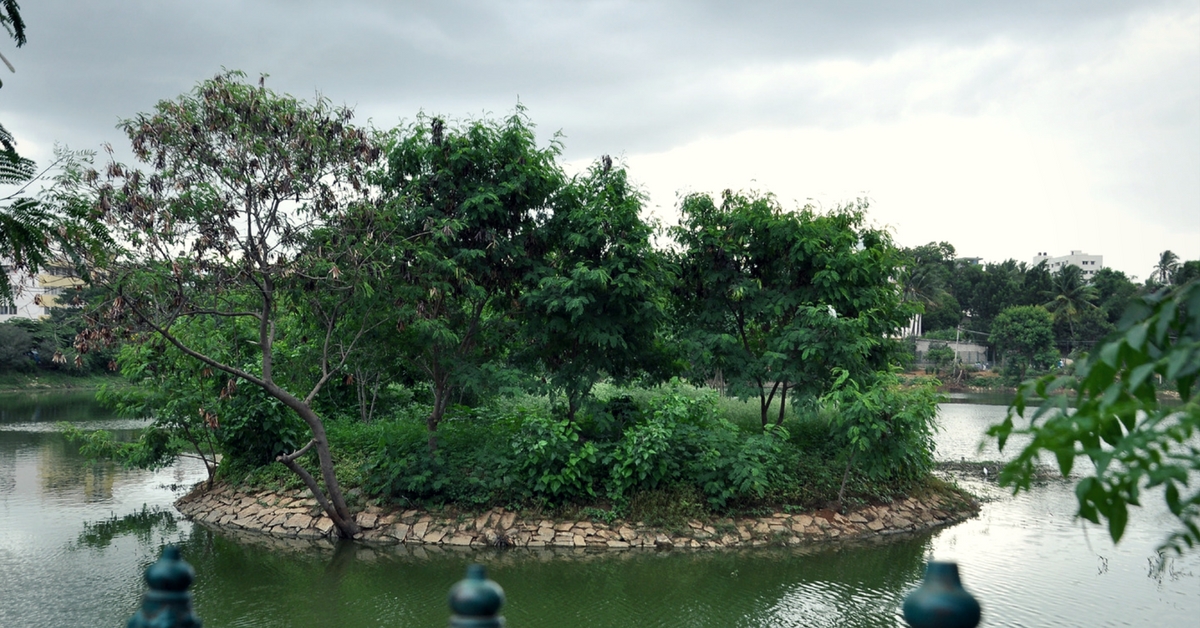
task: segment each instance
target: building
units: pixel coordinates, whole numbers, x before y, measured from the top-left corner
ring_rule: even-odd
[[[44,267],[39,274],[33,275],[17,270],[8,265],[4,265],[4,270],[7,274],[13,291],[14,303],[0,303],[0,323],[16,318],[37,319],[49,317],[51,308],[57,306],[62,295],[68,291],[73,291],[84,284],[83,280],[77,277],[73,269],[63,263]]]
[[[1069,255],[1052,257],[1046,252],[1039,252],[1033,259],[1033,266],[1037,265],[1044,261],[1047,265],[1048,270],[1053,273],[1057,272],[1066,265],[1072,265],[1081,269],[1084,279],[1089,280],[1103,267],[1103,255],[1090,255],[1078,250],[1072,250]]]

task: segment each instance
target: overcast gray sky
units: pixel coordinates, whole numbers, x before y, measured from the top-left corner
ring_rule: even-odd
[[[562,131],[566,158],[576,168],[605,153],[621,158],[646,191],[654,214],[673,225],[678,192],[752,188],[776,193],[787,207],[811,201],[825,208],[866,196],[874,222],[890,227],[901,245],[947,240],[964,256],[1027,261],[1040,250],[1062,255],[1073,249],[1104,255],[1106,264],[1145,279],[1163,249],[1200,260],[1200,0],[951,0],[831,2],[581,1],[468,2],[308,1],[23,0],[29,43],[19,50],[6,38],[0,50],[17,68],[0,89],[0,120],[17,138],[23,153],[45,162],[55,141],[76,149],[128,144],[114,125],[226,68],[269,74],[268,86],[302,97],[317,93],[355,107],[360,122],[388,128],[422,110],[454,117],[504,114],[523,102],[543,139]]]

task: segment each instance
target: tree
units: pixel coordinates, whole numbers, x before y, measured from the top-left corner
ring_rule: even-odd
[[[160,101],[153,112],[121,122],[137,158],[151,169],[149,174],[112,161],[103,174],[92,171],[83,191],[123,245],[91,260],[111,298],[94,309],[93,327],[77,339],[82,351],[121,338],[141,339],[158,338],[205,367],[224,374],[230,382],[250,385],[246,393],[272,399],[304,422],[310,438],[301,448],[275,458],[301,477],[343,537],[359,531],[348,510],[335,473],[323,418],[312,406],[319,392],[343,366],[365,330],[365,322],[344,316],[350,304],[371,294],[362,273],[340,268],[359,259],[354,252],[324,248],[328,241],[310,240],[319,229],[358,223],[342,219],[368,202],[365,174],[381,153],[367,133],[349,124],[353,112],[320,99],[310,104],[245,82],[241,73],[226,71],[174,100]],[[281,331],[284,316],[302,305],[299,294],[319,295],[326,308],[307,312],[323,333],[314,340],[317,355],[295,360],[290,349],[304,342]],[[191,341],[182,331],[196,325],[209,326],[239,349],[223,355]],[[311,450],[317,454],[321,484],[296,461]]]
[[[1050,299],[1042,305],[1054,316],[1055,322],[1064,321],[1069,332],[1065,340],[1066,349],[1070,353],[1075,337],[1075,327],[1086,311],[1095,309],[1096,290],[1083,279],[1082,269],[1069,263],[1053,274],[1051,290],[1043,294],[1043,298]]]
[[[1000,263],[990,263],[985,266],[973,286],[972,292],[967,303],[973,325],[978,329],[988,329],[1002,310],[1019,304],[1021,300],[1025,269],[1024,265],[1010,259]]]
[[[1200,451],[1195,442],[1200,429],[1200,406],[1197,401],[1200,390],[1200,283],[1195,281],[1170,291],[1160,291],[1135,300],[1116,331],[1076,365],[1074,375],[1045,377],[1022,383],[1004,421],[988,429],[1002,450],[1013,433],[1029,436],[1029,443],[1001,470],[1000,481],[1017,491],[1028,490],[1040,453],[1053,453],[1064,477],[1069,475],[1077,458],[1086,457],[1091,464],[1091,474],[1077,482],[1078,515],[1097,524],[1103,518],[1115,543],[1121,539],[1128,520],[1128,505],[1140,505],[1145,491],[1162,486],[1162,498],[1181,526],[1166,542],[1177,551],[1200,544],[1200,490],[1190,489],[1200,477]],[[1178,393],[1181,404],[1162,404],[1158,388],[1160,383]],[[1016,426],[1013,419],[1025,417],[1029,402],[1036,397],[1046,400],[1029,417],[1028,425]]]
[[[1173,281],[1175,285],[1182,285],[1200,277],[1200,260],[1192,260],[1184,262],[1173,274]]]
[[[955,248],[947,242],[931,243],[925,245],[903,250],[906,260],[899,280],[902,287],[902,292],[904,300],[920,303],[924,308],[922,320],[924,330],[938,330],[958,325],[962,317],[961,307],[957,299],[948,291],[950,275],[954,265]]]
[[[1015,305],[1039,305],[1045,302],[1047,293],[1054,293],[1054,275],[1049,269],[1045,259],[1034,266],[1026,269],[1023,279],[1020,295]]]
[[[944,342],[935,342],[930,344],[929,349],[926,353],[925,357],[926,361],[934,367],[934,375],[940,374],[941,370],[946,368],[952,364],[955,360],[956,356],[954,349]]]
[[[1169,250],[1161,252],[1158,262],[1154,265],[1154,272],[1157,276],[1158,283],[1164,285],[1171,283],[1172,277],[1179,266],[1179,259],[1177,255]]]
[[[1020,378],[1024,379],[1025,373],[1030,365],[1047,366],[1052,359],[1058,358],[1054,349],[1053,320],[1049,312],[1040,306],[1015,306],[1002,311],[992,324],[990,341],[1006,358],[1017,362]]]
[[[20,13],[20,8],[16,0],[0,0],[0,23],[15,42],[17,47],[23,46],[27,41],[25,30],[25,24]],[[11,71],[16,72],[10,62],[0,54],[0,59]]]
[[[543,256],[524,279],[525,286],[519,299],[525,358],[535,361],[548,375],[551,387],[565,393],[568,419],[572,421],[581,403],[602,376],[623,383],[642,373],[658,370],[664,352],[659,342],[659,329],[664,321],[669,282],[664,257],[652,247],[653,226],[639,218],[645,198],[631,185],[623,168],[614,168],[607,156],[582,175],[573,179],[558,196],[551,216],[537,231]]]
[[[711,370],[720,369],[738,395],[759,397],[762,424],[768,425],[768,408],[780,392],[780,423],[789,386],[801,394],[816,398],[833,383],[835,366],[848,371],[852,377],[865,377],[886,365],[889,346],[886,338],[907,323],[916,305],[902,302],[899,286],[892,280],[899,274],[902,257],[886,232],[865,227],[865,202],[818,214],[811,206],[785,212],[771,195],[743,195],[725,191],[719,205],[708,195],[690,195],[681,203],[681,223],[670,231],[679,246],[677,257],[681,277],[675,291],[680,319],[690,331],[690,339]]]
[[[1123,272],[1110,268],[1101,268],[1092,277],[1091,284],[1095,287],[1097,294],[1096,302],[1103,311],[1108,321],[1115,325],[1123,314],[1127,307],[1138,291],[1138,286],[1131,281]]]
[[[834,440],[838,442],[845,467],[837,499],[837,509],[841,509],[850,472],[856,468],[875,481],[912,481],[926,476],[933,466],[933,435],[936,429],[937,406],[944,399],[936,390],[936,380],[902,388],[895,373],[883,370],[861,384],[839,369],[837,379],[822,401],[832,407],[832,428]]]
[[[433,391],[433,406],[426,420],[431,451],[436,447],[436,431],[455,390],[471,390],[484,376],[481,367],[503,349],[510,334],[511,312],[518,303],[520,282],[542,253],[535,248],[538,215],[550,215],[552,201],[566,180],[556,160],[560,151],[557,139],[544,149],[537,146],[533,128],[521,107],[504,121],[474,120],[449,128],[441,118],[419,117],[416,123],[397,132],[388,154],[388,171],[384,186],[392,210],[407,232],[430,234],[419,246],[400,246],[393,255],[400,261],[394,281],[402,287],[396,298],[397,310],[395,347],[424,373]]]

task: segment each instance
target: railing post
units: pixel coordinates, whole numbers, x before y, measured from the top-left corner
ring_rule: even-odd
[[[194,615],[192,608],[192,598],[187,589],[194,580],[194,570],[187,562],[182,560],[178,547],[169,544],[163,551],[159,560],[147,568],[144,576],[149,588],[143,598],[142,608],[127,622],[127,628],[201,628],[202,621]]]
[[[449,603],[452,613],[449,623],[451,628],[502,628],[506,622],[498,613],[505,600],[502,588],[495,582],[487,579],[484,567],[479,564],[470,564],[467,569],[467,577],[454,585],[449,592]]]
[[[975,628],[981,620],[981,608],[975,598],[962,587],[956,563],[930,561],[927,566],[925,578],[921,586],[907,596],[903,605],[903,613],[905,621],[913,628]]]

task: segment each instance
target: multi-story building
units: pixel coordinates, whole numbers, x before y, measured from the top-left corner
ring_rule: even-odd
[[[53,265],[43,268],[40,273],[34,275],[19,271],[6,264],[2,267],[7,274],[13,293],[14,300],[12,304],[0,302],[0,323],[15,318],[39,319],[49,316],[51,308],[57,306],[62,295],[69,291],[73,291],[84,283],[68,265]]]
[[[1033,259],[1033,266],[1045,261],[1050,272],[1057,272],[1066,265],[1072,265],[1080,268],[1085,279],[1090,280],[1096,272],[1103,268],[1103,255],[1090,255],[1078,250],[1072,250],[1069,255],[1052,257],[1047,252],[1039,252]]]

